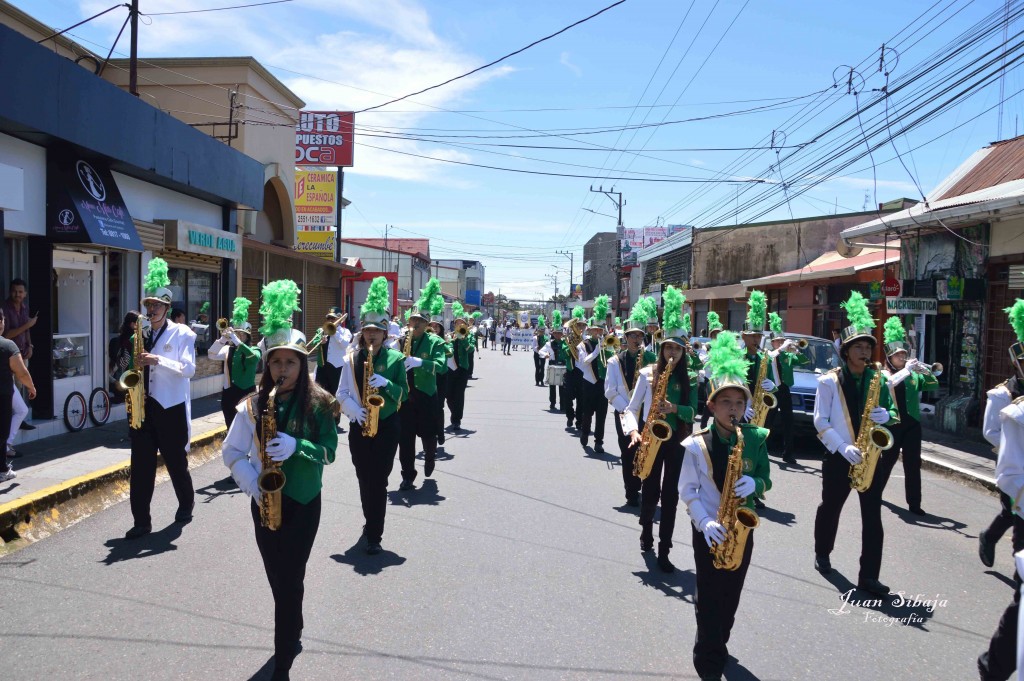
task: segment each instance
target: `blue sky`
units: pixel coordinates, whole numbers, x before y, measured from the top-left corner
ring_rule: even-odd
[[[487,267],[487,288],[525,299],[551,295],[554,285],[545,275],[557,275],[561,292],[566,290],[568,260],[554,251],[574,250],[576,282],[581,280],[582,244],[596,232],[614,230],[615,220],[585,211],[614,212],[611,202],[587,188],[613,185],[625,195],[624,222],[628,228],[664,222],[701,226],[852,211],[901,196],[920,198],[914,179],[926,193],[974,150],[997,139],[997,111],[979,114],[999,102],[998,82],[874,152],[875,169],[866,157],[825,182],[812,162],[840,139],[851,143],[846,154],[861,153],[856,118],[801,150],[770,148],[773,130],[779,147],[804,144],[855,108],[855,96],[831,87],[842,65],[861,65],[860,102],[876,96],[886,77],[877,71],[880,46],[923,13],[934,20],[913,36],[897,38],[898,53],[886,52],[891,83],[904,76],[959,33],[1004,3],[970,1],[833,3],[786,0],[630,0],[598,17],[480,74],[357,118],[357,143],[356,156],[356,166],[347,172],[344,236],[380,236],[387,224],[395,236],[430,236],[434,257],[481,259]],[[611,1],[301,0],[285,4],[200,14],[152,17],[140,27],[140,56],[253,55],[316,109],[359,109],[426,87],[484,64],[594,12]],[[110,0],[14,0],[16,4],[49,25],[64,27],[111,6]],[[1021,77],[1015,69],[1004,80],[1003,139],[1022,125]],[[120,10],[72,31],[75,37],[109,46],[126,15]],[[662,123],[755,108],[768,107],[759,112],[622,132],[556,136],[584,129]],[[239,0],[141,0],[143,13],[243,4]],[[891,96],[887,115],[895,120],[950,80],[945,77],[929,88]],[[599,178],[554,177],[479,169],[436,159]],[[602,179],[643,173],[650,177],[730,180],[711,184]],[[369,137],[373,129],[408,135],[481,135],[430,141]],[[576,151],[473,146],[477,143],[590,147]],[[999,32],[977,45],[976,56],[1002,42]],[[709,148],[763,147],[750,153]],[[548,135],[515,140],[493,138],[541,133]],[[627,148],[644,155],[610,153],[607,148]],[[911,173],[895,159],[894,143]],[[730,214],[739,196],[740,215]],[[868,113],[860,123],[872,129]]]

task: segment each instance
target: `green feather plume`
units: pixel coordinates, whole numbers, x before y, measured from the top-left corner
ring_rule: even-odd
[[[684,332],[684,335],[689,336],[691,331],[691,317],[690,313],[685,313],[682,318],[682,328]]]
[[[200,314],[208,314],[210,309],[210,305],[209,301],[205,302],[204,302],[200,309]]]
[[[233,303],[233,307],[231,319],[231,325],[235,328],[241,328],[248,319],[248,310],[253,302],[244,297],[236,297]]]
[[[538,328],[541,328],[546,327],[546,323],[545,318],[543,315],[539,315],[538,318],[537,324]]]
[[[783,322],[781,316],[775,312],[770,312],[769,315],[769,327],[772,332],[777,333],[783,333]]]
[[[429,314],[432,316],[442,316],[444,312],[444,307],[445,303],[442,295],[438,295],[431,298],[429,305]]]
[[[298,303],[300,290],[297,284],[291,280],[278,280],[269,283],[262,288],[262,303],[259,311],[265,321],[258,331],[264,336],[269,336],[280,330],[291,328],[291,322],[293,314],[300,309]]]
[[[361,315],[372,313],[381,314],[387,314],[390,306],[388,283],[387,278],[380,276],[373,279],[369,288],[366,299],[360,309]]]
[[[154,294],[158,288],[167,287],[171,284],[168,274],[168,266],[166,261],[160,258],[154,257],[149,262],[144,282],[144,289],[147,294]]]
[[[404,317],[404,321],[408,322],[411,316],[412,310],[412,308],[405,310]]]
[[[901,321],[896,315],[888,319],[884,325],[883,330],[884,343],[901,342],[906,342],[906,332]]]
[[[561,311],[556,309],[552,313],[552,329],[561,329],[563,322]]]
[[[866,300],[860,292],[853,291],[847,301],[840,304],[846,311],[850,325],[858,329],[873,329],[876,325],[869,312]]]
[[[452,305],[453,318],[464,318],[465,312],[463,305],[459,301],[455,301]]]
[[[1024,343],[1024,300],[1018,298],[1011,307],[1004,309],[1004,312],[1009,315],[1010,324],[1013,328],[1019,342]]]
[[[572,311],[572,318],[575,319],[585,320],[585,310],[581,305],[576,305]]]
[[[682,328],[682,306],[685,299],[681,291],[670,285],[666,289],[663,295],[664,311],[664,319],[663,326],[666,332]]]
[[[647,324],[647,320],[650,318],[649,309],[646,303],[646,299],[640,299],[633,306],[630,311],[629,320],[642,328]]]
[[[744,350],[739,346],[737,336],[734,332],[722,331],[710,345],[708,361],[712,368],[714,380],[719,381],[727,377],[738,379],[745,383],[748,370],[751,362],[746,359]]]
[[[609,309],[610,298],[607,294],[596,297],[593,310],[593,316],[597,319],[599,323],[603,322]]]
[[[719,329],[724,328],[720,320],[720,317],[718,313],[710,310],[707,314],[707,328],[708,334],[715,329]]]
[[[478,320],[482,317],[482,313],[478,310],[472,313],[471,316],[474,321]]]
[[[431,277],[421,292],[421,296],[417,302],[416,307],[419,311],[424,312],[428,310],[433,297],[440,294],[441,290],[441,286],[439,280],[435,277]]]
[[[750,330],[763,330],[765,325],[767,306],[767,299],[765,293],[760,291],[751,291],[748,301],[749,308],[747,318],[747,325]]]
[[[614,320],[614,324],[617,326],[621,326],[622,322],[620,317],[616,316]]]
[[[657,319],[658,315],[658,301],[653,297],[647,297],[642,299],[646,307],[648,314],[648,319]]]

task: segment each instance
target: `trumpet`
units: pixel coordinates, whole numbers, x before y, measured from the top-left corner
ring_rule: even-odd
[[[464,324],[460,324],[455,327],[454,334],[455,337],[461,340],[465,340],[469,334],[469,327]]]
[[[610,333],[605,337],[604,344],[605,349],[612,349],[616,352],[618,352],[621,346],[621,342],[616,334]]]
[[[914,364],[911,370],[917,373],[930,376],[937,377],[943,373],[944,369],[943,365],[937,362],[930,365],[927,365],[919,363]]]
[[[217,320],[216,325],[217,329],[220,333],[224,333],[230,326],[229,320],[226,318],[221,318]]]
[[[664,338],[664,331],[660,328],[652,333],[652,338],[653,342],[662,342]]]

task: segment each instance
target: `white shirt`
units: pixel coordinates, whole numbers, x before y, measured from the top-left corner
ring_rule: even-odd
[[[841,387],[839,383],[839,372],[833,370],[823,375],[818,378],[813,422],[819,438],[829,452],[836,453],[844,444],[854,444],[856,435],[852,432],[852,422],[846,408],[845,401],[841,393]]]
[[[1001,432],[996,469],[997,487],[1014,500],[1013,511],[1019,516],[1024,517],[1021,505],[1024,495],[1024,403],[1018,402],[1005,407],[1000,413]]]
[[[998,451],[1000,444],[1001,421],[1000,412],[1012,403],[1012,395],[1005,384],[1001,384],[987,391],[987,399],[983,422],[983,436],[992,445],[994,451]]]
[[[600,340],[594,341],[595,347],[594,351],[588,354],[586,344],[586,339],[577,345],[577,352],[579,360],[575,363],[585,379],[592,384],[596,384],[598,380],[592,366],[592,364],[598,357],[602,351],[602,345]]]
[[[684,455],[678,486],[680,498],[686,506],[693,525],[700,531],[706,521],[717,518],[721,496],[713,477],[713,472],[709,470],[710,452],[706,451],[706,446],[703,433],[708,431],[697,431],[683,441]],[[714,428],[713,422],[708,428]]]
[[[626,382],[618,354],[608,359],[605,383],[605,395],[615,411],[621,414],[628,408],[630,397],[630,392]]]
[[[341,368],[345,360],[345,355],[353,336],[351,332],[342,325],[338,324],[336,331],[326,342],[328,343],[327,352],[327,362],[337,368]]]
[[[218,336],[217,340],[211,345],[208,351],[208,357],[223,362],[222,385],[222,389],[226,389],[230,387],[230,368],[228,360],[231,345],[224,340],[223,336]]]
[[[362,410],[362,401],[360,388],[356,384],[353,364],[357,353],[356,349],[352,347],[352,351],[348,353],[342,367],[342,371],[336,396],[342,411],[351,421],[355,421],[355,415]]]
[[[651,384],[653,377],[654,365],[648,365],[641,370],[637,379],[633,392],[626,409],[621,414],[621,422],[623,433],[628,434],[635,430],[639,430],[640,414],[646,420],[651,406],[650,401],[652,395]]]
[[[241,490],[252,498],[259,499],[260,494],[258,489],[257,480],[262,468],[262,463],[258,454],[258,447],[255,434],[255,422],[249,410],[249,400],[244,400],[236,406],[237,416],[234,418],[222,445],[222,459]]]
[[[191,438],[191,403],[190,380],[195,374],[195,355],[194,344],[197,336],[186,326],[165,320],[166,327],[149,353],[158,356],[158,364],[149,368],[149,382],[146,388],[147,395],[152,396],[164,409],[184,403],[186,408],[186,419],[189,444],[186,444],[185,451],[189,451]],[[154,338],[158,330],[152,330]]]

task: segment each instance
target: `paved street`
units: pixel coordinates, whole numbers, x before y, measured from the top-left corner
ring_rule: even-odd
[[[547,413],[547,390],[533,387],[531,354],[483,351],[467,396],[466,436],[449,440],[433,478],[411,493],[392,492],[382,556],[367,557],[359,540],[362,519],[345,437],[336,463],[326,471],[323,518],[306,577],[304,652],[293,669],[294,679],[696,679],[689,656],[694,632],[692,557],[688,523],[677,524],[676,574],[665,576],[638,549],[636,514],[623,505],[617,456],[585,454],[564,429],[564,417]],[[155,535],[130,545],[119,539],[130,525],[128,504],[122,503],[0,561],[4,585],[1,632],[4,677],[16,679],[262,679],[273,648],[271,599],[254,541],[248,506],[216,461],[194,472],[201,499],[192,525],[169,525],[175,505],[170,485],[158,486],[154,507]],[[1001,543],[996,570],[986,573],[976,556],[977,533],[997,509],[995,498],[929,472],[924,473],[924,507],[935,514],[921,520],[902,512],[902,473],[898,466],[886,494],[886,553],[881,577],[896,590],[944,600],[932,613],[918,606],[842,607],[841,596],[856,578],[860,523],[855,499],[848,502],[833,563],[842,575],[827,581],[812,569],[811,533],[819,483],[819,461],[805,457],[797,469],[772,468],[774,487],[760,527],[730,651],[738,661],[727,668],[728,679],[967,679],[1011,593],[1009,541]],[[871,621],[889,617],[913,618],[911,625]],[[606,443],[614,451],[614,430],[609,416]]]

